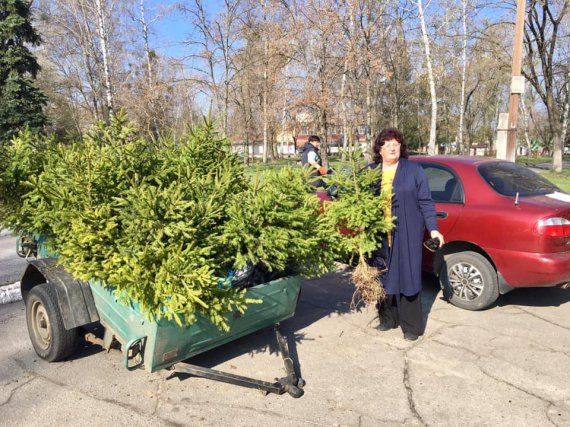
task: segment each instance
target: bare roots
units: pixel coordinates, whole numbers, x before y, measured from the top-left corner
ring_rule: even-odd
[[[378,302],[386,298],[385,291],[379,279],[381,272],[378,268],[372,267],[364,262],[359,262],[358,264],[352,273],[352,280],[355,286],[355,291],[352,298],[351,304],[351,308],[355,309],[359,304],[363,303],[367,306],[374,305]]]

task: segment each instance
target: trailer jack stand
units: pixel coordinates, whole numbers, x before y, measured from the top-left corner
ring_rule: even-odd
[[[279,348],[283,359],[287,376],[278,379],[273,383],[267,382],[216,370],[210,368],[202,367],[186,363],[182,365],[178,364],[174,366],[175,370],[167,377],[170,378],[178,373],[182,373],[232,384],[260,390],[266,393],[284,394],[286,392],[295,398],[301,397],[304,393],[303,387],[305,383],[303,379],[298,377],[295,372],[293,362],[290,356],[287,342],[280,330],[280,325],[276,324],[274,327]]]

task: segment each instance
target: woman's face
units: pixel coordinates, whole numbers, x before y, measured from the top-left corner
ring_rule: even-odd
[[[401,146],[399,142],[395,139],[391,139],[386,141],[381,147],[380,150],[380,154],[382,158],[384,163],[392,163],[398,161],[400,157],[400,150]]]

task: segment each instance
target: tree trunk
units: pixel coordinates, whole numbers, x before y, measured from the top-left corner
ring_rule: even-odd
[[[568,127],[570,108],[570,66],[567,71],[566,78],[565,87],[566,91],[563,110],[562,131],[561,130],[560,146],[561,150],[560,155],[560,173],[562,170],[562,161],[564,149],[568,131]],[[568,57],[568,62],[570,65],[570,51]],[[555,166],[553,158],[553,168],[557,167]]]
[[[562,148],[562,155],[564,155],[564,146],[566,142],[566,137],[568,134],[568,118],[570,107],[570,67],[566,76],[566,82],[564,85],[566,88],[566,96],[564,99],[564,112],[562,115],[562,133],[560,137]]]
[[[523,96],[520,97],[520,103],[521,107],[524,135],[525,141],[529,151],[529,153],[531,152],[532,144],[529,135],[528,128],[529,130],[528,119],[528,112],[526,108],[526,104]]]
[[[417,99],[416,108],[417,106],[416,112],[417,128],[419,140],[418,143],[418,152],[423,153],[422,149],[423,147],[422,140],[424,139],[422,138],[421,119],[420,98],[419,87],[420,86],[416,85],[416,101]]]
[[[499,108],[500,110],[500,100],[501,98],[499,94],[496,95],[495,110],[494,117],[496,125],[496,128],[491,141],[490,146],[490,155],[494,155],[496,152],[497,134],[498,136],[497,130],[499,122],[500,113]]]
[[[370,155],[372,144],[372,137],[373,139],[372,130],[372,109],[371,102],[372,104],[371,87],[371,78],[370,73],[367,77],[366,86],[366,143],[367,145],[365,153],[364,153],[368,161],[372,161],[372,157]]]
[[[328,132],[327,121],[327,113],[325,109],[321,109],[319,120],[319,126],[321,138],[322,138],[321,143],[321,147],[320,152],[322,161],[322,165],[325,169],[329,169],[328,160],[328,145],[327,136]]]
[[[341,96],[340,96],[342,112],[342,124],[343,150],[347,152],[348,146],[348,142],[347,140],[348,136],[347,127],[348,125],[347,120],[346,91],[346,84],[348,68],[348,60],[349,59],[345,60],[341,86]],[[347,157],[343,151],[342,156],[343,161]]]
[[[466,69],[467,63],[466,57],[467,45],[467,37],[466,14],[466,6],[467,0],[462,0],[462,15],[463,35],[462,58],[461,91],[460,112],[460,116],[458,134],[458,152],[463,155],[464,151],[463,136],[464,128],[465,102]]]
[[[437,115],[437,101],[435,85],[435,81],[432,68],[429,40],[425,23],[423,4],[423,0],[416,0],[418,8],[418,13],[422,32],[422,36],[426,58],[426,63],[430,88],[431,106],[431,113],[430,134],[427,151],[430,156],[436,154],[436,137]]]
[[[106,104],[107,110],[108,108],[109,120],[114,114],[114,103],[111,82],[108,47],[107,48],[108,36],[108,32],[105,20],[104,11],[102,4],[102,0],[95,0],[98,26],[98,32],[102,57],[103,62],[104,80],[104,85]]]
[[[154,84],[154,79],[151,54],[148,32],[148,24],[145,17],[145,7],[144,0],[140,0],[140,19],[142,27],[142,32],[147,69],[147,79],[149,94],[149,107],[151,127],[151,134],[156,137],[160,137],[160,128],[155,110],[156,106],[153,90]]]
[[[267,163],[268,151],[268,103],[267,99],[269,90],[268,89],[268,37],[266,29],[264,29],[264,57],[263,62],[264,66],[263,75],[263,164]]]
[[[140,16],[142,28],[142,32],[146,59],[147,67],[147,78],[149,87],[151,87],[153,83],[153,76],[151,56],[151,51],[149,43],[148,30],[148,25],[145,18],[145,7],[144,0],[140,0]]]
[[[283,101],[281,117],[281,154],[284,159],[286,152],[283,150],[287,150],[287,156],[289,156],[288,146],[289,148],[289,142],[285,143],[285,130],[286,126],[287,108],[287,102],[288,94],[286,90],[283,96]],[[287,82],[288,74],[289,64],[287,63],[285,70],[285,79]],[[285,148],[284,147],[285,144]]]
[[[562,154],[563,150],[561,136],[561,125],[559,121],[559,111],[551,89],[547,94],[547,104],[550,132],[552,136],[552,151],[553,157],[552,170],[556,172],[562,172]]]

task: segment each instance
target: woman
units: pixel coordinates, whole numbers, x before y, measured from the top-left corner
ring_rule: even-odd
[[[380,302],[378,306],[380,321],[379,330],[384,331],[401,326],[405,340],[415,341],[423,332],[423,322],[420,293],[422,286],[421,276],[422,244],[425,227],[429,231],[431,238],[438,238],[441,246],[444,242],[443,236],[438,231],[435,208],[432,200],[427,178],[420,164],[408,161],[407,147],[402,133],[398,129],[386,128],[378,135],[373,146],[375,162],[368,166],[373,168],[380,167],[382,171],[382,178],[378,189],[386,189],[392,193],[391,204],[385,214],[395,218],[394,227],[388,235],[381,236],[381,245],[372,256],[371,264],[385,270],[380,279],[386,292],[386,299]]]

